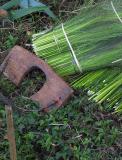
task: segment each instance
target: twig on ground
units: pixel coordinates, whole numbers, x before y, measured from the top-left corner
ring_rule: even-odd
[[[12,107],[7,105],[5,107],[6,111],[6,115],[7,125],[7,135],[9,143],[10,149],[10,156],[11,160],[17,160],[16,149],[15,135],[14,132],[13,117]]]

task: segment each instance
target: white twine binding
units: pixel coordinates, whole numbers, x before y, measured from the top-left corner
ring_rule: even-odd
[[[61,52],[61,50],[58,44],[58,39],[55,35],[54,30],[52,31],[54,39],[59,51],[60,54]]]
[[[121,23],[122,23],[122,20],[116,10],[114,5],[112,1],[111,0],[111,5],[113,9],[114,13],[115,13]]]
[[[66,32],[65,31],[63,23],[62,24],[62,29],[67,42],[71,51],[71,55],[72,55],[77,66],[80,72],[82,72],[82,70],[79,62],[76,56],[72,46],[69,40]]]

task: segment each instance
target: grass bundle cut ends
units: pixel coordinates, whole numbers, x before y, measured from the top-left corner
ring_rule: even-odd
[[[105,69],[94,71],[91,72],[80,76],[75,79],[71,84],[75,89],[84,88],[88,90],[88,93],[90,93],[90,99],[92,99],[98,103],[101,104],[105,102],[109,104],[108,106],[112,109],[112,107],[115,111],[116,112],[121,112],[122,114],[122,76],[121,69],[119,68],[116,68],[112,69]]]

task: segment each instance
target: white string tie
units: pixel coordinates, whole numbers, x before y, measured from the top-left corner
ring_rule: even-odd
[[[71,51],[71,54],[74,59],[75,62],[80,72],[82,72],[82,70],[79,62],[74,51],[72,46],[68,38],[66,31],[65,31],[63,23],[62,24],[62,29],[66,40],[68,44]]]
[[[111,0],[111,5],[113,9],[114,12],[121,23],[122,23],[122,20],[117,12],[117,11],[112,1]]]

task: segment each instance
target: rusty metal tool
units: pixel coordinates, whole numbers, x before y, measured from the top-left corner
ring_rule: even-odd
[[[64,80],[59,77],[49,66],[49,65],[45,63],[45,61],[39,58],[27,50],[19,46],[15,46],[10,52],[4,61],[2,65],[2,68],[5,68],[3,72],[4,75],[16,85],[19,86],[19,85],[22,81],[25,75],[33,69],[35,68],[39,69],[44,72],[44,73],[46,77],[46,81],[42,88],[36,93],[35,94],[31,96],[31,99],[38,102],[42,107],[45,111],[49,111],[52,107],[57,107],[57,108],[64,104],[72,94],[73,92],[73,91]],[[5,63],[7,65],[4,67]]]

